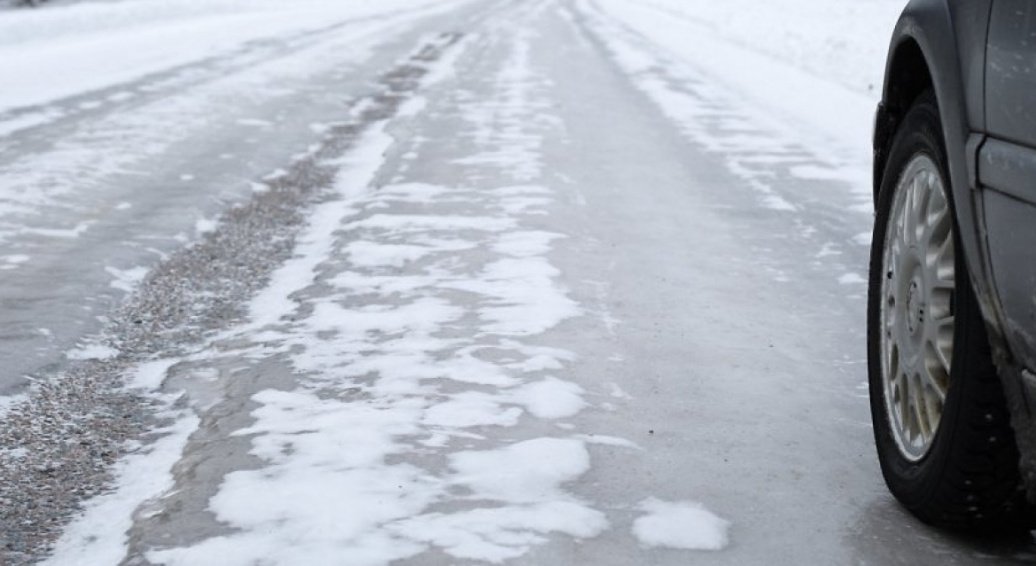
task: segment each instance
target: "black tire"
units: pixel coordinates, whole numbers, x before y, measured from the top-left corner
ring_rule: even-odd
[[[940,422],[925,456],[913,462],[903,454],[895,439],[886,402],[881,355],[881,309],[886,308],[882,287],[886,235],[897,186],[908,163],[921,152],[933,160],[942,174],[950,207],[954,212],[943,135],[937,105],[932,92],[926,92],[912,105],[895,135],[880,190],[871,252],[868,303],[868,363],[871,411],[876,444],[883,476],[890,491],[903,505],[924,522],[943,527],[973,531],[1025,525],[1027,510],[1018,467],[1019,456],[1000,380],[995,369],[983,319],[976,302],[962,254],[954,211],[955,265],[955,289],[953,294],[954,336],[950,377]]]

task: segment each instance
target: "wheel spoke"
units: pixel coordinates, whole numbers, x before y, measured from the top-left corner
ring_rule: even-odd
[[[915,386],[911,388],[913,392],[911,401],[912,417],[914,422],[912,427],[910,427],[913,433],[912,437],[918,437],[923,443],[925,436],[924,428],[927,423],[923,412],[922,399],[919,394],[918,388]]]
[[[948,379],[951,374],[952,352],[954,333],[955,317],[951,315],[940,319],[934,322],[934,329],[932,338],[930,344],[932,350],[939,364],[945,373]]]
[[[919,218],[917,198],[919,191],[918,189],[919,179],[915,178],[911,183],[906,196],[905,209],[903,215],[904,243],[907,247],[917,247]]]
[[[948,238],[952,221],[946,210],[936,214],[931,214],[926,217],[919,246],[924,253],[925,265],[934,266],[948,256],[952,257],[952,239]]]
[[[912,217],[915,223],[914,230],[914,244],[921,250],[926,249],[929,242],[929,237],[931,233],[931,226],[929,222],[929,216],[928,212],[931,200],[931,193],[929,179],[927,175],[922,175],[918,177],[914,190],[914,209],[912,212]]]
[[[937,277],[936,274],[931,274],[931,278],[929,279],[929,283],[932,292],[947,291],[952,291],[955,287],[955,282],[953,278]]]
[[[945,194],[942,190],[935,190],[938,183],[938,178],[933,174],[927,174],[927,188],[929,192],[929,200],[927,213],[929,217],[944,215],[948,210],[948,203]]]
[[[900,369],[899,350],[894,344],[888,350],[886,357],[886,362],[890,372],[893,377],[889,379],[894,386],[895,386],[899,380],[900,376]]]
[[[949,374],[949,360],[940,350],[936,344],[928,343],[925,348],[929,350],[929,356],[926,364],[922,368],[921,374],[925,387],[925,393],[934,393],[940,405],[945,401],[947,391]]]

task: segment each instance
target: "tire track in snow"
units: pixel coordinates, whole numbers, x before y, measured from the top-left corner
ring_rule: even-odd
[[[109,100],[109,93],[91,93],[83,97],[101,96],[108,104],[82,110],[80,101],[72,101],[78,112],[69,111],[68,121],[36,131],[21,132],[7,141],[0,158],[0,242],[13,243],[22,235],[78,239],[97,219],[82,223],[76,230],[53,229],[47,225],[75,213],[92,210],[98,206],[96,192],[102,192],[112,176],[136,172],[146,158],[160,155],[184,137],[184,133],[201,130],[213,122],[214,103],[232,97],[242,97],[274,99],[285,94],[284,82],[305,81],[309,75],[319,72],[330,73],[346,64],[357,64],[394,34],[401,33],[424,18],[456,7],[423,7],[416,11],[398,11],[338,24],[313,34],[279,41],[251,43],[237,52],[216,59],[180,68],[113,89],[117,92],[134,92],[134,97]]]
[[[127,111],[168,96],[170,92],[185,91],[227,75],[235,74],[275,59],[288,57],[328,41],[352,28],[375,28],[413,19],[417,16],[432,14],[442,9],[433,8],[435,1],[388,10],[370,15],[347,17],[337,15],[333,23],[276,37],[252,39],[220,54],[153,72],[132,80],[40,104],[7,108],[0,111],[0,139],[8,144],[4,147],[5,157],[22,146],[30,146],[35,153],[41,144],[47,144],[54,138],[53,131],[46,131],[34,136],[32,130],[62,122],[73,122],[87,118]],[[15,131],[19,134],[16,139],[10,139]],[[0,163],[7,164],[11,159],[3,159]]]
[[[357,200],[355,189],[369,185],[392,139],[376,132],[350,159],[336,183],[341,199],[320,206],[292,261],[279,270],[272,285],[253,304],[253,316],[266,349],[286,353],[303,380],[300,388],[257,392],[253,425],[234,433],[251,437],[251,453],[265,463],[260,469],[229,472],[210,504],[217,518],[237,531],[184,548],[152,551],[148,559],[161,564],[203,564],[220,555],[220,564],[246,564],[261,559],[283,564],[344,559],[355,564],[385,564],[435,548],[455,557],[497,562],[523,554],[555,532],[583,539],[601,533],[609,524],[603,513],[561,488],[590,469],[586,439],[549,436],[502,442],[496,429],[516,427],[522,419],[563,419],[585,407],[581,387],[554,376],[575,358],[573,353],[525,341],[582,312],[557,283],[558,271],[545,256],[560,235],[522,226],[553,201],[551,189],[533,182],[542,175],[537,153],[544,121],[535,116],[542,102],[528,63],[527,39],[518,39],[493,86],[493,99],[469,103],[464,110],[482,153],[455,161],[460,166],[514,179],[518,184],[488,189],[484,184],[448,187],[416,182],[392,184]],[[330,270],[335,257],[347,258]]]
[[[0,167],[0,239],[9,257],[0,266],[6,272],[0,287],[9,307],[0,312],[0,324],[5,330],[0,346],[0,397],[25,391],[31,379],[46,379],[63,369],[63,353],[91,334],[103,331],[106,316],[125,300],[128,285],[112,288],[117,278],[109,270],[152,269],[174,252],[199,241],[212,220],[232,206],[248,203],[266,173],[287,164],[327,132],[327,123],[347,116],[349,105],[378,92],[381,72],[397,63],[430,30],[450,31],[479,16],[487,6],[464,0],[439,2],[430,7],[425,0],[391,0],[393,6],[419,3],[428,9],[345,27],[316,43],[240,69],[230,64],[226,74],[191,83],[153,92],[107,111],[39,129],[49,136],[43,145],[31,144],[16,151],[0,148],[0,161],[14,159]],[[386,6],[364,4],[363,12],[387,11]],[[199,4],[195,9],[201,13],[213,7]],[[334,11],[348,11],[347,3]]]
[[[577,433],[567,421],[588,406],[583,389],[563,376],[578,359],[577,353],[540,344],[539,338],[585,312],[559,283],[561,274],[548,255],[566,236],[536,227],[556,202],[539,157],[544,135],[557,135],[561,124],[550,113],[549,82],[530,66],[530,44],[536,37],[521,29],[547,5],[540,2],[516,16],[496,18],[484,34],[492,39],[468,50],[506,55],[485,96],[457,95],[465,125],[462,131],[481,151],[451,160],[467,182],[446,185],[403,177],[363,197],[356,190],[376,182],[382,154],[394,141],[377,131],[349,158],[336,183],[339,198],[318,207],[291,261],[284,265],[252,306],[252,323],[229,334],[227,340],[262,341],[233,354],[245,357],[285,356],[298,384],[254,393],[250,424],[232,433],[247,440],[258,466],[226,472],[207,509],[227,531],[177,547],[155,548],[146,554],[151,562],[170,565],[339,563],[378,565],[442,552],[454,559],[497,563],[520,557],[559,536],[582,539],[599,536],[612,526],[607,513],[568,489],[593,467],[589,445],[603,444],[622,451],[637,448],[627,440]],[[688,529],[705,527],[708,544],[691,543],[684,548],[723,548],[728,524],[701,509]],[[674,517],[682,521],[696,506],[657,502],[642,509],[645,532]],[[651,541],[665,547],[688,539],[665,532]]]
[[[11,565],[28,563],[47,551],[73,513],[83,510],[58,542],[48,564],[103,564],[124,550],[137,506],[148,509],[147,499],[161,495],[169,482],[154,476],[157,462],[175,463],[193,429],[194,413],[212,404],[212,399],[186,399],[179,387],[169,387],[165,393],[154,391],[164,381],[191,381],[196,394],[208,385],[216,396],[222,385],[210,383],[220,374],[212,371],[214,354],[207,349],[213,334],[247,315],[241,305],[261,288],[275,267],[289,257],[306,206],[323,195],[340,165],[336,160],[356,144],[372,123],[379,123],[406,110],[404,103],[436,73],[436,63],[461,37],[448,33],[431,37],[410,57],[382,76],[375,96],[356,105],[345,121],[330,125],[322,142],[266,182],[252,200],[225,213],[216,227],[196,244],[171,256],[150,273],[83,354],[104,351],[103,356],[71,361],[66,372],[38,382],[26,397],[4,408],[0,436],[0,561]]]

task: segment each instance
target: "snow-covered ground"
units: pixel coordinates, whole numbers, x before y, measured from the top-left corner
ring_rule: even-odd
[[[923,528],[899,510],[884,490],[871,449],[863,360],[863,286],[870,219],[868,132],[889,33],[902,4],[888,0],[728,0],[430,1],[122,0],[0,12],[0,151],[0,235],[4,304],[18,304],[26,331],[0,341],[0,353],[15,361],[36,350],[32,385],[6,404],[0,428],[0,561],[30,561],[49,548],[48,564],[613,564],[870,564],[969,563],[1031,556],[1031,545],[979,546]],[[103,416],[120,415],[122,437],[105,440]],[[72,274],[79,277],[38,300],[29,293]]]
[[[9,277],[8,294],[25,305],[46,307],[0,311],[0,321],[19,345],[0,354],[10,373],[0,377],[0,394],[12,393],[33,373],[97,328],[93,302],[108,304],[134,287],[162,256],[201,237],[227,205],[252,195],[259,179],[304,150],[350,99],[364,96],[381,60],[411,46],[398,45],[421,19],[450,11],[454,3],[414,1],[407,3],[335,2],[321,10],[317,4],[298,3],[296,10],[256,2],[252,11],[209,13],[196,2],[157,2],[153,5],[175,8],[180,17],[169,17],[190,34],[199,28],[232,49],[209,49],[201,31],[195,41],[167,42],[159,33],[167,23],[141,7],[153,2],[84,3],[4,13],[0,20],[14,19],[9,47],[20,56],[0,57],[0,64],[20,65],[19,58],[39,57],[39,69],[57,69],[75,77],[28,80],[2,70],[0,83],[26,85],[18,107],[0,115],[0,165],[0,242],[4,247],[0,266],[7,272],[48,270],[47,279],[65,279],[64,285],[44,287]],[[65,60],[62,55],[38,49],[39,36],[13,33],[13,29],[63,28],[54,41],[83,59]],[[94,83],[90,90],[41,105],[32,105],[51,89],[77,89],[75,76]],[[147,76],[124,74],[138,52],[148,59]],[[93,260],[74,268],[58,258],[68,253]],[[81,288],[99,283],[114,290],[107,298]],[[142,44],[122,45],[111,38],[137,37]],[[258,32],[248,25],[249,17],[268,22]],[[124,26],[110,31],[105,27],[120,20]],[[118,53],[91,52],[99,46]],[[319,31],[301,32],[307,25]]]
[[[615,0],[607,5],[644,12],[660,12],[686,26],[684,46],[689,48],[701,40],[690,41],[686,38],[695,37],[704,29],[723,40],[772,59],[801,69],[825,81],[838,84],[858,93],[875,95],[880,89],[888,44],[895,21],[905,5],[904,0],[779,0],[763,3],[746,0],[729,0],[722,2],[703,0]],[[767,83],[762,81],[752,90],[763,91]],[[816,99],[818,92],[811,95],[808,91],[798,96]]]
[[[826,154],[846,168],[869,160],[874,108],[880,95],[887,46],[896,20],[905,3],[901,0],[828,1],[824,0],[790,0],[763,3],[744,0],[722,2],[667,0],[603,0],[591,3],[613,18],[613,24],[643,35],[667,57],[689,62],[709,80],[708,88],[727,90],[746,102],[745,109],[753,123],[773,125],[784,130],[790,140],[809,145],[814,152]],[[634,74],[659,61],[623,53],[625,67]],[[849,177],[865,186],[868,182],[865,168],[854,170]],[[665,105],[677,120],[680,102]]]
[[[412,0],[355,1],[299,0],[290,3],[276,0],[123,0],[56,5],[46,9],[10,11],[0,16],[0,74],[5,88],[0,92],[0,111],[38,104],[126,81],[174,66],[224,54],[250,41],[319,29],[342,20],[374,16],[423,3]],[[761,3],[748,0],[717,2],[702,0],[615,0],[605,3],[609,9],[621,10],[623,19],[632,26],[651,25],[653,39],[684,53],[701,43],[713,43],[705,33],[720,39],[725,49],[735,46],[805,72],[872,99],[880,87],[886,47],[892,24],[904,4],[902,0],[863,0],[859,1],[789,0]],[[747,61],[732,59],[722,50],[700,59],[730,78],[764,69]],[[750,85],[754,95],[768,94],[774,99],[787,96],[772,89],[790,80],[771,81],[761,77]],[[821,91],[805,95],[799,90],[793,98],[831,105]],[[701,41],[685,41],[690,34]]]
[[[88,2],[9,12],[0,15],[0,81],[5,86],[0,91],[0,118],[11,109],[44,105],[55,100],[124,83],[177,66],[227,54],[257,40],[304,37],[305,32],[341,26],[345,21],[384,16],[395,11],[434,3],[429,1],[397,0],[329,2],[325,0],[295,0],[291,2],[271,0],[124,0],[113,2]],[[32,117],[39,121],[52,117],[57,110],[41,108]],[[19,124],[28,124],[30,118],[23,115]]]

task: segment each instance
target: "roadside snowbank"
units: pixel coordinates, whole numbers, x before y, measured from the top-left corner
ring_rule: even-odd
[[[880,88],[887,47],[896,20],[907,0],[774,0],[766,3],[753,0],[727,0],[720,2],[705,0],[636,0],[634,3],[670,13],[682,20],[702,26],[726,40],[761,54],[793,65],[809,73],[861,93],[877,92]]]
[[[703,0],[598,0],[593,4],[670,54],[711,75],[718,84],[743,96],[767,115],[781,121],[814,148],[837,154],[840,159],[868,160],[872,112],[880,94],[886,49],[894,24],[906,0],[833,1],[829,0],[782,0],[761,3],[750,0],[728,0],[720,3]]]

